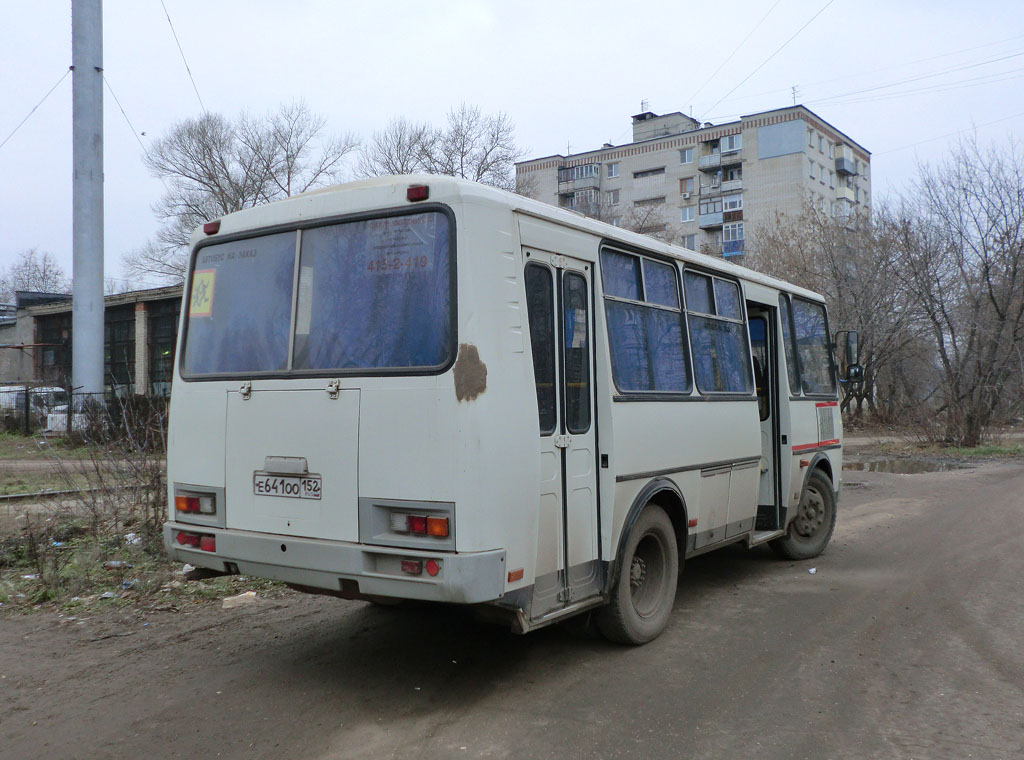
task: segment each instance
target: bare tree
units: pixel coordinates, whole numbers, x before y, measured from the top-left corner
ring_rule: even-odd
[[[257,117],[243,114],[233,121],[211,112],[176,124],[169,133],[153,144],[143,161],[154,176],[164,181],[167,191],[153,209],[164,224],[153,240],[125,257],[125,267],[130,276],[180,280],[184,277],[186,251],[192,231],[202,223],[234,211],[278,199],[336,182],[342,177],[344,159],[359,145],[353,135],[332,136],[325,133],[326,118],[312,113],[303,102],[282,106],[278,111]]]
[[[1020,390],[1021,356],[1024,345],[1024,150],[1019,142],[1011,141],[1003,148],[982,148],[974,138],[963,142],[947,161],[936,166],[920,166],[920,178],[892,225],[899,265],[897,270],[929,329],[943,383],[940,413],[942,440],[953,445],[976,446],[1002,411],[1021,408]]]
[[[446,125],[441,128],[412,123],[403,118],[393,119],[383,131],[375,133],[360,155],[358,172],[363,176],[374,176],[420,172],[465,178],[503,189],[516,191],[515,162],[521,154],[515,143],[514,125],[508,115],[503,112],[484,114],[479,107],[462,104],[449,111]]]
[[[397,118],[390,121],[384,130],[374,133],[372,137],[364,146],[359,157],[357,172],[362,177],[409,174],[426,170],[422,159],[423,147],[431,132],[430,127],[424,124],[415,124],[403,118]]]
[[[0,271],[0,302],[7,303],[13,302],[15,291],[23,290],[28,291],[63,293],[70,292],[70,283],[66,274],[50,253],[32,248],[19,253],[15,262],[5,269]]]
[[[896,387],[914,393],[908,402],[919,402],[928,391],[924,385],[914,389],[893,379],[894,372],[899,371],[903,380],[911,376],[904,361],[919,354],[921,332],[905,288],[897,275],[898,266],[892,255],[893,244],[887,225],[875,226],[868,217],[833,218],[808,205],[799,217],[777,216],[767,223],[760,225],[746,262],[748,266],[792,282],[825,295],[833,328],[856,329],[860,336],[861,361],[865,368],[865,383],[843,386],[843,409],[860,418],[865,407],[876,417],[880,411],[879,387],[895,394]],[[890,406],[893,399],[888,396],[886,405]]]

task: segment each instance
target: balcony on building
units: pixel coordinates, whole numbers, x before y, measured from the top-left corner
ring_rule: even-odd
[[[701,156],[698,162],[698,167],[700,171],[718,171],[722,164],[722,157],[720,153],[714,153],[709,155]]]
[[[596,189],[600,186],[601,164],[586,164],[572,167],[562,167],[558,169],[558,195],[571,194],[579,190]]]
[[[720,155],[720,163],[721,167],[733,166],[742,163],[742,151],[739,149],[728,151],[723,151]]]
[[[700,184],[700,196],[705,197],[719,195],[723,192],[722,188],[722,184],[717,177],[712,181],[707,184]]]
[[[852,204],[856,202],[856,194],[853,188],[842,186],[836,187],[836,199],[838,200],[847,201]]]
[[[723,223],[723,213],[721,212],[698,214],[698,226],[702,229],[709,229],[721,227]]]
[[[723,241],[722,246],[722,255],[727,258],[742,256],[745,254],[744,244],[744,240]]]
[[[723,193],[736,192],[741,191],[743,186],[741,177],[737,179],[729,180],[721,182],[721,190]]]
[[[837,173],[848,175],[856,175],[856,161],[852,149],[848,146],[837,146],[835,153],[835,169]]]

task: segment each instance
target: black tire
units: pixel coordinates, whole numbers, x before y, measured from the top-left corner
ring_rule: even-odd
[[[804,560],[816,557],[822,553],[829,543],[834,530],[837,514],[835,494],[831,480],[820,470],[815,470],[810,476],[801,496],[796,515],[790,523],[786,535],[769,543],[778,556],[791,560]]]
[[[679,567],[678,550],[674,529],[670,519],[661,507],[649,503],[644,509],[631,531],[623,549],[617,582],[612,590],[609,604],[597,612],[596,619],[598,628],[607,639],[617,643],[639,645],[655,639],[666,627],[674,602]]]

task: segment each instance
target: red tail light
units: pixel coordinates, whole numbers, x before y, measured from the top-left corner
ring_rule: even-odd
[[[176,539],[179,544],[186,546],[199,547],[200,545],[200,535],[183,531],[179,531],[177,534]]]
[[[441,567],[439,562],[433,559],[428,559],[425,564],[425,568],[428,575],[432,576],[437,576],[440,571]]]
[[[175,507],[177,511],[189,513],[198,513],[200,510],[200,501],[198,496],[175,496]]]
[[[412,202],[426,200],[429,196],[429,186],[422,185],[418,186],[411,186],[407,188],[407,200]]]
[[[401,570],[406,573],[416,575],[420,575],[422,572],[422,561],[418,560],[401,560]]]
[[[204,535],[200,537],[199,544],[199,548],[204,551],[211,552],[215,552],[216,550],[215,536],[209,535]]]
[[[218,233],[221,225],[220,219],[215,221],[209,222],[204,223],[203,230],[205,234],[210,235]]]
[[[423,535],[427,535],[428,531],[428,518],[425,516],[408,515],[408,528],[411,533]]]

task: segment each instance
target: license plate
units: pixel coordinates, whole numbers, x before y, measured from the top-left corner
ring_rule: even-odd
[[[279,476],[256,473],[254,477],[254,495],[309,499],[321,500],[321,476]]]

